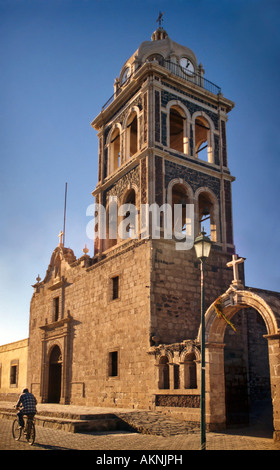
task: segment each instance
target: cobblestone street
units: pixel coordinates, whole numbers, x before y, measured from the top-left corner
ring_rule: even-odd
[[[199,432],[188,434],[181,434],[166,437],[136,433],[124,432],[91,433],[83,434],[75,434],[51,428],[45,428],[41,426],[36,426],[36,437],[35,444],[31,446],[21,438],[21,441],[15,441],[12,436],[12,420],[0,419],[0,450],[90,450],[119,451],[123,450],[148,451],[164,451],[168,450],[171,454],[175,451],[199,450],[200,440]],[[219,433],[207,433],[207,450],[280,450],[280,443],[274,443],[271,438],[256,437],[247,435],[242,435],[240,429],[233,432]]]

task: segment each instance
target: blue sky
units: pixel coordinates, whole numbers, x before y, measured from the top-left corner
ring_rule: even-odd
[[[86,226],[89,221],[85,210],[93,201],[91,193],[97,183],[97,163],[98,139],[90,123],[113,92],[113,84],[123,65],[143,41],[150,40],[160,10],[164,12],[164,26],[172,40],[190,47],[204,67],[206,78],[220,86],[224,95],[235,102],[235,109],[230,113],[227,129],[229,167],[236,180],[233,185],[234,234],[237,253],[245,258],[246,285],[280,291],[279,248],[280,231],[279,214],[280,143],[279,138],[280,0],[145,0],[139,1],[77,0],[0,0],[0,58],[1,62],[0,85],[0,207],[1,215],[0,238],[0,345],[28,337],[29,307],[35,281],[38,274],[43,278],[63,225],[63,213],[65,181],[68,185],[66,242],[80,258],[85,242],[93,255],[92,241],[86,237]]]

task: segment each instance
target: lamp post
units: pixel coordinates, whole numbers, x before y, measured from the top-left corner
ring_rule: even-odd
[[[207,236],[203,229],[202,231],[196,239],[195,238],[194,245],[197,257],[201,263],[201,328],[201,395],[200,399],[201,417],[201,423],[200,427],[201,431],[201,450],[206,450],[206,436],[205,413],[205,323],[204,290],[204,280],[205,262],[208,257],[210,253],[211,247],[211,240]]]

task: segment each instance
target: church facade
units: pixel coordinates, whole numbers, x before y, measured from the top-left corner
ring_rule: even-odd
[[[35,284],[30,310],[27,384],[39,401],[83,405],[168,410],[191,421],[200,421],[200,267],[193,247],[184,248],[182,237],[191,234],[194,239],[205,226],[212,242],[211,252],[206,264],[205,280],[206,324],[206,420],[210,428],[219,429],[235,419],[246,421],[253,403],[267,402],[273,411],[275,436],[280,436],[280,294],[245,287],[243,263],[239,264],[233,280],[233,271],[227,265],[236,253],[233,236],[231,185],[234,179],[229,170],[226,137],[226,124],[234,103],[223,96],[219,87],[207,80],[194,52],[170,39],[162,26],[153,33],[152,40],[143,42],[135,53],[127,60],[114,84],[114,94],[91,124],[99,138],[98,184],[93,192],[96,203],[105,209],[105,217],[97,216],[94,257],[90,257],[85,248],[83,256],[77,258],[71,249],[64,246],[62,238],[53,253],[45,277]],[[180,206],[182,223],[178,234],[166,237],[164,232],[166,213],[161,210],[157,237],[151,232],[152,214],[148,212],[148,228],[143,235],[142,218],[144,207],[170,207],[173,216],[176,204]],[[133,206],[137,210],[133,223],[125,221]],[[217,315],[216,301],[219,297],[224,318]],[[116,204],[117,215],[112,226],[111,205]],[[190,230],[187,207],[193,208]],[[123,225],[125,237],[113,227]],[[228,321],[235,323],[236,332],[229,326]],[[172,217],[171,228],[176,223]]]

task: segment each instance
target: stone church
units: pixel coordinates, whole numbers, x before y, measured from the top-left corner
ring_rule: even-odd
[[[96,202],[106,208],[106,218],[99,221],[106,236],[109,231],[108,209],[110,200],[116,200],[118,205],[132,204],[137,208],[140,221],[143,205],[181,204],[183,216],[187,204],[194,208],[193,234],[196,238],[204,225],[212,242],[211,252],[206,264],[205,280],[206,364],[206,422],[211,429],[220,429],[233,422],[246,422],[254,403],[264,403],[274,420],[275,438],[280,438],[280,294],[247,287],[244,278],[244,262],[238,265],[233,235],[231,184],[235,178],[230,174],[226,134],[228,116],[235,103],[224,97],[219,87],[206,79],[204,70],[192,50],[173,41],[161,25],[124,64],[114,84],[114,93],[91,124],[99,139],[98,164],[98,183],[92,194]],[[200,264],[193,249],[178,249],[176,237],[163,237],[163,217],[160,218],[160,237],[140,236],[141,223],[135,236],[131,236],[131,227],[127,227],[127,236],[95,237],[94,257],[90,257],[86,248],[82,257],[77,258],[71,249],[64,246],[62,235],[52,255],[44,279],[35,283],[30,310],[27,385],[40,402],[164,410],[194,422],[200,421]],[[224,319],[217,315],[215,302],[220,297]],[[227,266],[233,260],[234,269]]]

